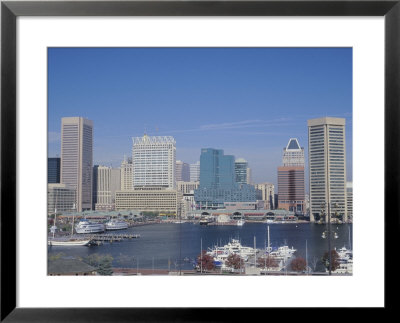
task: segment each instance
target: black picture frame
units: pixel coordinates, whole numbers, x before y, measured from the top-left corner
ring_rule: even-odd
[[[391,309],[394,305],[389,296],[389,289],[398,286],[398,273],[391,274],[391,256],[397,255],[393,238],[398,234],[399,224],[398,208],[400,175],[399,170],[400,80],[400,0],[387,0],[371,1],[367,0],[349,1],[316,0],[312,1],[278,1],[270,0],[248,1],[192,1],[29,1],[1,1],[1,243],[1,321],[10,322],[106,322],[151,321],[155,322],[218,321],[237,321],[243,309],[220,308],[212,311],[196,308],[90,308],[16,308],[16,273],[16,208],[17,204],[16,161],[16,137],[17,133],[16,116],[16,43],[17,39],[16,20],[18,16],[384,16],[385,20],[385,185],[385,309]],[[254,309],[251,315],[255,320],[258,314],[265,315],[262,309]]]

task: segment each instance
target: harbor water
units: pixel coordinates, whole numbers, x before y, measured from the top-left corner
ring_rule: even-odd
[[[328,240],[322,237],[327,225],[308,223],[286,223],[282,224],[246,223],[242,226],[202,225],[191,223],[161,223],[128,228],[117,233],[139,234],[141,238],[129,239],[119,242],[107,243],[97,246],[75,246],[71,247],[61,246],[48,247],[48,256],[60,254],[67,257],[83,258],[93,254],[108,255],[113,256],[113,266],[123,268],[134,268],[182,270],[188,270],[193,269],[193,262],[200,253],[201,247],[204,251],[216,245],[222,246],[226,244],[232,239],[239,239],[243,246],[253,247],[256,242],[256,249],[265,249],[267,242],[267,225],[270,229],[270,243],[273,248],[285,245],[296,248],[295,256],[307,258],[309,266],[316,271],[323,271],[324,269],[320,261],[324,253],[328,251]],[[352,247],[352,224],[332,224],[331,229],[331,248]]]

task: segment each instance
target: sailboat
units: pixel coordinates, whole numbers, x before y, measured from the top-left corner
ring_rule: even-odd
[[[84,246],[89,245],[89,244],[91,240],[87,239],[74,238],[73,236],[74,224],[74,214],[73,216],[73,220],[71,228],[71,234],[69,237],[63,238],[55,238],[56,222],[56,216],[57,212],[55,207],[55,217],[53,226],[51,228],[52,234],[53,232],[53,237],[52,239],[48,239],[48,245],[51,246]],[[75,208],[75,203],[74,205],[74,210]]]

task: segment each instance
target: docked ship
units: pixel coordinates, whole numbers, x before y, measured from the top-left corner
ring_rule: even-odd
[[[128,223],[122,220],[111,220],[106,223],[105,224],[105,229],[108,230],[123,230],[128,228]]]
[[[95,223],[90,221],[86,219],[81,219],[79,223],[76,225],[75,229],[76,233],[82,234],[83,233],[100,233],[105,231],[105,225],[100,223]]]
[[[213,257],[215,261],[224,263],[231,254],[235,254],[240,256],[246,262],[250,257],[255,255],[258,251],[258,250],[250,247],[242,246],[239,240],[235,239],[231,239],[229,243],[223,246],[216,246],[212,248],[209,248],[207,254]]]
[[[236,224],[238,226],[243,226],[245,222],[243,219],[241,219],[237,221]]]
[[[57,238],[58,239],[53,238],[48,240],[48,245],[51,246],[87,246],[90,244],[90,240],[86,239],[82,239],[68,238],[67,239]]]
[[[341,274],[352,274],[353,268],[353,252],[345,247],[343,247],[337,250],[335,249],[339,256],[339,267],[334,271],[332,271],[332,273]]]

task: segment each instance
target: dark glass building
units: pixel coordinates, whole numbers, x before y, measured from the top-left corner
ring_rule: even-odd
[[[199,188],[195,191],[194,196],[197,208],[206,209],[215,209],[224,207],[224,202],[256,202],[256,192],[253,186],[245,184],[240,185],[236,182],[235,163],[235,158],[231,155],[224,155],[223,150],[210,148],[201,149],[200,164],[200,183]]]
[[[48,183],[60,183],[60,170],[61,158],[57,157],[51,157],[53,158],[48,158]]]

